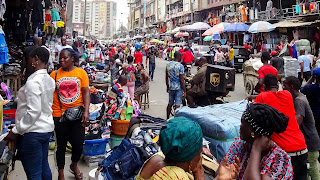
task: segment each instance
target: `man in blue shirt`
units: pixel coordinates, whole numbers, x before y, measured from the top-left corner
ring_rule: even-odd
[[[302,85],[303,80],[304,78],[306,82],[307,81],[310,79],[311,75],[310,66],[311,68],[311,62],[310,58],[306,55],[305,54],[305,50],[300,50],[300,56],[298,57],[298,61],[300,65],[301,72],[298,73],[298,77]]]
[[[182,103],[182,98],[186,96],[186,90],[184,76],[184,68],[182,64],[180,63],[181,61],[182,56],[180,52],[176,51],[174,54],[174,61],[169,62],[166,67],[166,81],[167,91],[169,94],[169,102],[167,108],[167,118],[168,120],[171,112],[171,110],[173,105],[175,105],[175,109],[180,107]]]

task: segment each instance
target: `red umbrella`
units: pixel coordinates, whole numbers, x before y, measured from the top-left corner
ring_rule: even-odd
[[[178,37],[189,36],[189,33],[187,32],[178,32],[173,36]]]

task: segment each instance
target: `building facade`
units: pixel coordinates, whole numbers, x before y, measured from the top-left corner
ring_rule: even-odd
[[[116,32],[116,14],[117,4],[115,1],[105,0],[74,0],[73,7],[73,16],[72,20],[73,24],[73,30],[78,32],[81,35],[83,35],[83,29],[85,25],[85,36],[94,36],[99,39],[110,39]],[[86,10],[85,8],[86,5]]]

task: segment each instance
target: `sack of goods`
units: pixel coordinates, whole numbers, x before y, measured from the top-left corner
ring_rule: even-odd
[[[299,63],[296,58],[293,58],[289,56],[285,56],[283,57],[284,61],[284,67],[285,77],[291,76],[298,77],[298,72],[300,72],[300,67]]]
[[[201,127],[205,139],[209,141],[210,151],[217,159],[220,162],[225,155],[232,143],[234,139],[240,135],[239,132],[241,122],[241,118],[242,114],[246,108],[247,101],[238,101],[232,103],[220,104],[209,106],[194,108],[183,107],[177,110],[175,115],[178,117],[183,116],[188,118],[198,123]]]

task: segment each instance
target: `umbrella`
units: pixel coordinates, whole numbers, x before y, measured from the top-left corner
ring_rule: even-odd
[[[176,33],[180,31],[180,27],[177,27],[170,32],[172,33]]]
[[[138,36],[134,36],[133,39],[142,39],[143,37],[144,36],[136,35]]]
[[[182,27],[181,26],[180,31],[189,31],[191,29],[191,25],[186,25]]]
[[[205,31],[202,35],[203,36],[211,36],[213,33],[218,32],[220,33],[231,24],[229,23],[220,23],[216,25],[215,25],[211,28]]]
[[[159,40],[157,39],[153,39],[148,42],[152,43],[159,43]]]
[[[269,32],[273,31],[276,27],[269,23],[265,21],[259,21],[254,23],[253,23],[248,30],[248,32],[253,33],[268,32]]]
[[[220,40],[220,33],[219,32],[215,32],[215,34],[214,32],[212,36],[211,36],[213,40]]]
[[[187,32],[178,32],[173,36],[178,37],[189,36],[189,33]]]
[[[224,32],[243,32],[248,31],[248,30],[250,26],[247,25],[243,23],[234,23],[230,25],[226,28],[225,28]]]
[[[202,22],[197,22],[191,25],[189,30],[186,31],[195,31],[206,30],[212,27],[206,23]]]
[[[203,40],[204,41],[211,41],[212,40],[212,36],[205,36]]]

